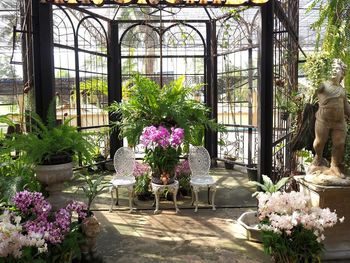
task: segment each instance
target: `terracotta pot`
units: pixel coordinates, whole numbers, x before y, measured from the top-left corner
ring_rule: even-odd
[[[100,236],[101,228],[100,223],[94,215],[88,217],[83,220],[81,225],[83,236],[84,234],[85,241],[81,246],[82,258],[82,262],[102,262],[102,258],[101,256],[97,251],[97,241],[99,234]]]
[[[154,173],[153,171],[152,175],[151,182],[155,184],[165,185],[174,183],[175,179],[175,173],[173,172],[169,174],[163,173],[164,174]]]

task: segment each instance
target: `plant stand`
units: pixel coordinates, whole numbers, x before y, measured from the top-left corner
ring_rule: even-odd
[[[47,186],[46,189],[49,193],[48,201],[52,206],[53,210],[57,210],[65,205],[65,200],[61,193],[64,188],[64,184],[63,183],[71,179],[73,175],[73,166],[72,162],[68,163],[55,165],[39,165],[35,167],[36,176],[37,180],[41,183]]]
[[[326,239],[324,240],[325,248],[325,252],[322,258],[322,262],[326,261],[341,260],[344,262],[350,262],[350,190],[350,186],[324,186],[318,185],[305,181],[303,176],[296,176],[294,177],[299,184],[301,192],[310,197],[311,206],[318,206],[322,208],[329,207],[331,211],[336,210],[338,217],[345,217],[344,223],[337,223],[334,227],[326,229],[325,234]]]
[[[179,184],[177,180],[175,180],[174,183],[165,185],[151,183],[152,192],[153,192],[155,196],[156,208],[154,212],[154,214],[160,213],[159,212],[159,202],[160,192],[165,190],[167,188],[169,192],[173,193],[173,199],[176,213],[178,213],[180,211],[177,206],[177,193],[179,188]]]

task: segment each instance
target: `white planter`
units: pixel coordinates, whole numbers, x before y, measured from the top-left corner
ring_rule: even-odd
[[[251,212],[246,212],[241,215],[238,219],[238,223],[245,229],[245,234],[246,238],[250,241],[258,242],[262,242],[261,235],[261,231],[259,227],[258,228],[259,221],[257,215],[257,211],[249,211]]]
[[[64,199],[62,196],[62,191],[64,187],[63,183],[71,179],[73,175],[73,163],[72,162],[68,163],[55,165],[37,165],[35,169],[37,180],[48,187],[45,188],[49,192],[49,196],[48,200],[52,206],[54,210],[56,210],[61,207],[65,205]]]

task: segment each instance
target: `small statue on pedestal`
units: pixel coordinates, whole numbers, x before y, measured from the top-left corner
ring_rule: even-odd
[[[330,80],[323,82],[317,90],[315,95],[317,95],[319,107],[316,113],[315,130],[315,139],[313,143],[315,154],[313,162],[309,168],[305,180],[318,184],[327,185],[346,185],[350,184],[350,180],[345,177],[343,170],[343,165],[345,142],[347,130],[346,120],[350,118],[350,104],[348,103],[346,93],[341,83],[345,75],[345,71],[347,67],[340,59],[334,59],[332,66],[332,76]],[[331,135],[332,145],[332,151],[330,168],[327,165],[327,161],[322,157],[324,148],[329,137]]]

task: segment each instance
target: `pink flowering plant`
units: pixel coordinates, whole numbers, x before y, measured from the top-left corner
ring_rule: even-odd
[[[5,210],[0,217],[0,253],[0,262],[2,257],[5,262],[62,262],[67,258],[71,258],[74,254],[78,255],[81,238],[78,221],[71,219],[74,213],[77,218],[83,220],[86,216],[86,212],[87,206],[83,203],[74,201],[54,213],[51,210],[51,206],[45,199],[41,193],[37,192],[22,191],[17,193],[13,199],[14,207],[10,209]]]
[[[338,221],[342,222],[344,218],[338,219],[337,214],[328,208],[322,209],[318,207],[311,207],[309,204],[309,198],[300,192],[283,192],[277,191],[275,192],[258,192],[257,197],[259,202],[258,209],[258,213],[265,252],[269,254],[274,258],[275,262],[320,262],[320,256],[324,247],[322,242],[325,238],[324,233],[325,228],[334,226]]]
[[[190,180],[191,179],[190,175],[191,173],[188,160],[184,160],[177,164],[175,168],[176,177],[179,182],[179,189],[181,194],[185,196],[185,195],[189,195],[191,191]]]
[[[144,160],[151,168],[153,174],[164,178],[167,177],[166,182],[174,173],[175,166],[179,163],[179,158],[182,152],[181,148],[184,138],[184,130],[180,128],[176,128],[172,127],[170,131],[166,128],[162,126],[154,127],[156,126],[151,126],[144,128],[140,140],[141,144],[145,147],[145,155]]]
[[[150,186],[149,188],[150,178],[149,174],[150,176],[151,169],[149,165],[142,162],[135,162],[133,173],[135,177],[136,181],[135,188],[135,192],[138,197],[139,200],[148,200],[151,195]]]

